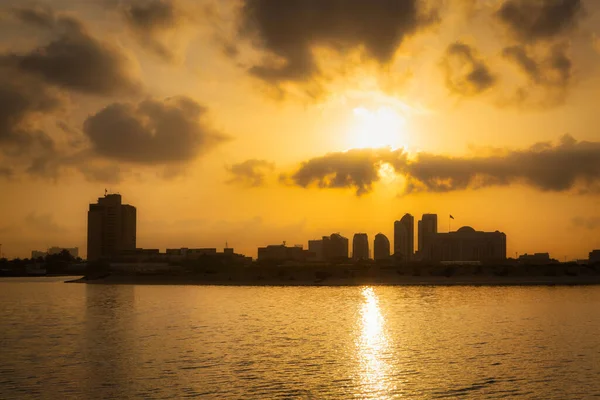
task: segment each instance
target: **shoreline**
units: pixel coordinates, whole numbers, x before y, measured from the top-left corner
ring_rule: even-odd
[[[524,276],[514,277],[469,276],[453,277],[441,277],[437,276],[419,277],[398,276],[393,279],[376,279],[364,277],[358,278],[341,278],[335,277],[323,279],[232,279],[222,277],[206,276],[132,276],[113,275],[102,278],[94,279],[82,278],[64,282],[68,283],[79,283],[103,285],[185,285],[208,286],[281,286],[299,287],[318,286],[332,287],[345,286],[581,286],[600,285],[600,276],[590,276],[528,277]]]

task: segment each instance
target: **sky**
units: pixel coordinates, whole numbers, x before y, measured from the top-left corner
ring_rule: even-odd
[[[256,247],[280,243],[308,245],[306,241],[336,232],[348,237],[364,231],[372,241],[380,231],[392,239],[393,221],[406,214],[438,213],[441,232],[467,225],[479,230],[506,232],[508,256],[546,251],[559,260],[582,258],[600,245],[600,3],[594,0],[208,0],[57,0],[49,1],[3,0],[0,4],[0,240],[4,257],[25,257],[51,246],[78,247],[86,255],[87,208],[108,190],[138,209],[137,245],[144,248],[225,247],[256,257]]]

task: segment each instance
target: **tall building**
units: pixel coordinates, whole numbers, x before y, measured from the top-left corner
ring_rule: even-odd
[[[443,261],[452,261],[456,262],[465,261],[472,261],[489,262],[502,261],[506,259],[506,235],[500,231],[490,232],[476,231],[471,227],[465,226],[454,232],[432,234],[427,244],[423,249],[423,260],[436,262]]]
[[[375,261],[385,260],[390,258],[390,243],[388,239],[383,233],[379,233],[375,236],[374,243],[374,257]]]
[[[94,261],[103,258],[108,258],[116,256],[127,251],[135,251],[136,247],[136,208],[130,205],[122,204],[121,194],[108,194],[98,200],[97,204],[90,204],[88,214],[88,249],[87,257],[88,261]]]
[[[401,261],[410,261],[413,259],[414,251],[414,217],[410,214],[406,213],[399,221],[395,221],[394,226],[394,256],[398,258]]]
[[[438,232],[437,223],[437,214],[423,214],[422,219],[418,223],[418,251],[421,253],[424,247],[426,247],[426,243],[431,235]]]
[[[357,261],[360,260],[369,260],[369,248],[368,235],[365,233],[356,233],[353,238],[353,243],[352,252],[353,260]]]
[[[348,259],[349,242],[347,238],[344,237],[337,233],[335,233],[327,237],[323,237],[323,253],[325,260],[330,261],[343,261]]]

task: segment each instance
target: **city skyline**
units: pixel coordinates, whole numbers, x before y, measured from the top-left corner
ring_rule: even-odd
[[[130,202],[144,207],[138,218],[138,244],[142,247],[221,246],[229,240],[242,252],[256,256],[256,247],[284,239],[291,243],[333,232],[394,235],[387,222],[409,212],[415,216],[434,211],[440,216],[440,230],[446,229],[446,215],[454,214],[453,230],[468,225],[487,232],[499,228],[510,236],[507,253],[550,252],[555,258],[584,258],[589,250],[600,247],[600,116],[595,107],[600,85],[600,3],[590,0],[547,1],[502,0],[476,1],[450,0],[348,1],[325,7],[321,1],[225,0],[128,0],[85,2],[70,0],[3,1],[0,8],[0,97],[0,244],[8,257],[22,257],[53,244],[80,248],[85,255],[86,203],[94,202],[103,189],[127,194]]]
[[[335,249],[338,258],[345,254],[354,261],[365,260],[375,260],[376,241],[378,236],[386,239],[390,255],[404,262],[430,260],[422,256],[427,249],[427,242],[432,240],[430,235],[440,233],[481,232],[465,224],[452,231],[450,222],[455,219],[452,214],[448,214],[448,231],[438,231],[438,214],[427,212],[421,215],[416,226],[414,222],[415,217],[407,212],[399,220],[393,221],[392,239],[380,232],[373,236],[370,242],[368,233],[352,233],[352,242],[338,231],[319,240],[305,239],[293,243],[308,243],[296,245],[318,254],[316,260],[325,260],[323,241],[335,241],[339,238],[344,241],[345,250]],[[101,253],[101,248],[109,247],[114,250],[105,250],[101,257],[109,257],[132,251],[136,249],[154,251],[159,251],[161,247],[152,245],[141,247],[136,245],[137,231],[137,210],[135,206],[122,203],[122,194],[109,192],[105,189],[104,197],[97,197],[97,203],[90,203],[88,212],[87,243],[96,242],[97,254]],[[164,248],[167,253],[173,249],[215,249],[219,247],[195,243],[194,245],[182,246],[177,245]],[[64,249],[79,257],[79,247],[67,247],[51,246],[45,254],[55,254]],[[285,247],[287,240],[267,244],[263,243],[257,245],[255,253],[242,253],[255,259],[259,256],[261,246],[273,247],[282,242]],[[113,242],[107,245],[105,236],[108,218],[116,231],[108,234]],[[515,257],[551,253],[538,251],[532,252],[525,251],[521,253],[515,252]],[[506,238],[504,238],[502,251],[506,258],[514,258],[507,250]],[[30,250],[31,258],[43,257],[42,252],[37,250]],[[360,254],[358,260],[354,254],[358,246]],[[406,249],[411,249],[408,258],[405,254]],[[92,261],[97,260],[101,256],[93,256]],[[124,233],[117,235],[117,231],[122,229]],[[585,259],[586,256],[572,259],[572,260]],[[223,249],[229,248],[227,241]],[[16,258],[29,258],[27,257],[12,257]],[[122,239],[124,244],[119,244]]]

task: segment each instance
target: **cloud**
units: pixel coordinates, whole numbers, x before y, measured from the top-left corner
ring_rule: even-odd
[[[122,181],[122,171],[120,166],[116,164],[94,163],[95,162],[82,163],[84,162],[76,164],[79,171],[85,178],[88,182],[111,183],[118,183]]]
[[[227,167],[227,170],[233,177],[226,182],[229,184],[239,184],[250,187],[258,187],[264,185],[265,181],[266,172],[273,171],[275,168],[275,164],[266,160],[250,159]]]
[[[581,0],[507,0],[501,6],[496,14],[497,18],[506,26],[512,35],[522,42],[529,43],[551,40],[568,33],[577,26],[578,21],[583,14],[583,6]]]
[[[496,78],[491,72],[489,68],[472,47],[459,41],[448,46],[444,57],[441,64],[445,74],[446,84],[449,89],[454,93],[466,96],[473,96],[481,93],[489,89],[494,86],[496,82]]]
[[[47,87],[34,78],[23,76],[10,67],[0,66],[0,149],[7,155],[20,156],[35,148],[46,150],[52,148],[54,144],[52,139],[45,133],[38,128],[37,122],[41,116],[54,112],[62,106],[62,99],[59,93]]]
[[[302,187],[316,186],[320,188],[355,188],[358,196],[372,191],[372,184],[380,179],[379,172],[382,164],[388,163],[398,175],[403,175],[406,179],[405,193],[426,192],[448,192],[460,190],[507,186],[513,184],[523,184],[541,191],[560,192],[597,187],[600,183],[600,142],[578,141],[568,135],[564,135],[558,144],[546,143],[537,143],[526,149],[505,151],[501,154],[477,157],[452,157],[427,153],[419,153],[413,160],[400,150],[393,151],[389,149],[357,149],[341,153],[332,153],[303,162],[297,171],[284,177],[283,181]]]
[[[572,219],[572,223],[575,227],[580,228],[584,228],[590,230],[594,230],[600,228],[600,216],[587,216],[585,217],[581,216],[577,216]]]
[[[16,54],[10,54],[2,56],[3,63],[10,63],[23,72],[34,74],[44,79],[47,83],[71,90],[87,94],[102,95],[125,95],[138,93],[141,89],[141,85],[133,70],[130,59],[119,49],[107,43],[98,40],[90,35],[85,26],[80,20],[68,16],[56,15],[49,9],[31,8],[14,9],[15,16],[23,22],[48,30],[52,34],[53,38],[50,42],[28,53]]]
[[[406,163],[406,154],[401,150],[392,150],[388,148],[380,149],[353,149],[346,152],[330,153],[324,156],[311,159],[302,163],[296,171],[288,175],[281,175],[281,182],[299,186],[305,188],[315,186],[322,188],[351,188],[356,189],[356,195],[360,196],[371,191],[374,183],[380,180],[380,169],[383,163],[391,164],[397,170]]]
[[[306,81],[320,73],[312,51],[315,46],[324,46],[340,52],[353,48],[363,47],[368,57],[380,63],[386,63],[392,60],[396,51],[405,39],[437,20],[437,13],[424,11],[420,0],[358,0],[336,1],[308,0],[245,0],[241,10],[240,37],[254,36],[261,47],[277,58],[274,62],[268,62],[252,67],[250,71],[253,75],[270,82],[294,81],[299,82]]]
[[[409,181],[408,191],[418,191],[441,192],[497,186],[504,186],[515,183],[521,183],[542,191],[562,192],[571,190],[580,185],[586,186],[600,182],[600,142],[577,141],[569,135],[564,135],[556,146],[549,143],[537,143],[527,149],[509,151],[502,156],[459,158],[421,153],[415,161],[407,165],[405,172]]]
[[[554,86],[563,87],[567,86],[571,78],[572,63],[566,54],[564,46],[557,45],[552,47],[548,56],[542,60],[538,60],[529,55],[526,48],[522,46],[514,46],[508,47],[503,50],[503,55],[517,64],[519,67],[533,83],[544,86]]]
[[[145,100],[136,105],[129,103],[113,103],[86,119],[84,123],[84,132],[91,141],[93,150],[100,156],[113,160],[144,164],[163,163],[161,164],[180,163],[192,160],[225,140],[225,136],[213,130],[203,119],[207,109],[188,97],[180,96],[162,100],[151,99]]]
[[[167,61],[173,61],[175,55],[172,48],[172,43],[165,42],[165,35],[174,31],[185,22],[185,18],[178,8],[174,0],[158,0],[140,1],[136,0],[130,2],[123,7],[121,11],[128,25],[132,30],[141,44],[148,49],[161,58]]]
[[[540,103],[543,105],[555,105],[560,104],[564,101],[568,87],[572,79],[572,62],[567,53],[566,45],[558,44],[550,47],[548,53],[542,57],[536,57],[530,54],[530,51],[525,46],[517,45],[504,48],[503,52],[503,56],[514,63],[527,78],[531,87],[523,87],[518,90],[519,95],[518,98],[520,102],[527,100],[533,95],[532,90],[536,88],[540,88],[544,89]]]
[[[51,8],[42,6],[41,5],[37,5],[29,8],[16,8],[12,10],[16,18],[23,22],[27,24],[34,25],[42,28],[53,29],[57,21],[55,16]]]

